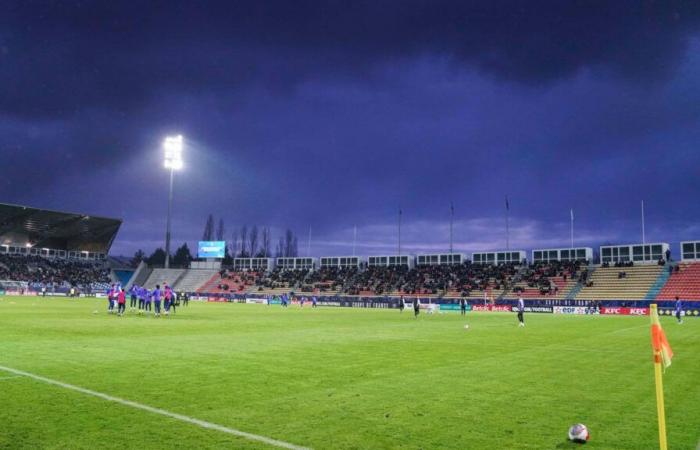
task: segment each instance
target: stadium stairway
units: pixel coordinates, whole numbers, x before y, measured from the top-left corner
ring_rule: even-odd
[[[700,263],[680,263],[678,266],[679,271],[672,274],[667,281],[658,294],[655,300],[674,300],[676,295],[684,300],[700,300]]]
[[[127,290],[131,288],[131,286],[135,284],[139,286],[143,286],[150,275],[152,271],[152,269],[148,267],[146,263],[142,261],[139,265],[129,281],[125,286]]]
[[[214,275],[218,275],[218,270],[214,269],[188,269],[173,287],[174,290],[184,292],[196,292],[199,288],[204,286]]]
[[[580,292],[585,286],[585,284],[579,280],[571,289],[566,295],[565,299],[570,300],[574,300]],[[596,267],[592,265],[590,265],[586,268],[588,272],[588,278],[589,280],[595,271]]]
[[[656,299],[656,298],[670,277],[669,272],[669,267],[673,266],[670,264],[666,264],[655,282],[651,287],[647,293],[644,299],[650,301]]]
[[[112,279],[117,282],[123,286],[127,286],[134,273],[134,270],[118,269],[112,269],[112,275],[113,275]]]

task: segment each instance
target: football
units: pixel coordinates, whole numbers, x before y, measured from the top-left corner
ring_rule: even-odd
[[[568,436],[569,440],[578,443],[585,443],[589,440],[590,436],[589,432],[587,428],[584,424],[576,424],[571,426],[568,432]]]

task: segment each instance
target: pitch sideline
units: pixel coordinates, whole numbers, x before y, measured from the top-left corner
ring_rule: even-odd
[[[39,381],[99,398],[134,408],[165,416],[201,427],[206,429],[210,429],[264,443],[273,446],[293,450],[310,450],[309,448],[296,445],[282,441],[242,431],[191,417],[175,413],[106,394],[73,385],[30,373],[0,365],[0,370],[33,379]]]

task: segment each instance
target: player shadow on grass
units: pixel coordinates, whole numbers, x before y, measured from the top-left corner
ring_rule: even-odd
[[[555,448],[560,449],[582,448],[582,444],[574,442],[569,440],[565,440],[557,445],[556,446]]]

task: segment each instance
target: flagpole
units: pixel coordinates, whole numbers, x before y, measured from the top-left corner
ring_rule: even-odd
[[[398,232],[398,256],[401,256],[401,225],[402,215],[402,211],[403,210],[399,209]]]
[[[655,348],[654,351],[654,368],[656,392],[657,414],[658,420],[659,446],[660,450],[667,450],[665,414],[663,386],[662,361],[661,351]],[[651,310],[650,313],[653,318],[658,316],[656,303],[650,305]]]
[[[311,236],[312,230],[311,225],[309,228],[309,233],[307,245],[307,257],[310,257]]]
[[[644,206],[644,202],[642,199],[641,204],[641,209],[642,229],[642,243],[645,244],[645,221]]]
[[[352,256],[356,256],[355,252],[356,250],[356,245],[357,231],[357,227],[355,224],[354,228],[353,241],[353,251]]]
[[[575,248],[574,247],[574,216],[573,209],[570,210],[571,214],[570,216],[571,220],[570,235],[571,245],[571,249]]]
[[[454,207],[452,203],[451,204],[451,208],[450,229],[450,242],[449,253],[452,254],[453,252],[453,227],[454,211]]]
[[[506,197],[506,250],[509,250],[509,204],[507,196]]]

